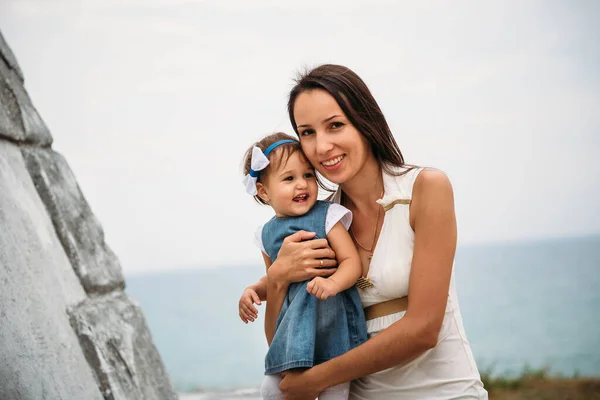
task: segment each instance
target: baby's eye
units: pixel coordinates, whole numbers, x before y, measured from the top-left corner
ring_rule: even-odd
[[[283,179],[286,181],[291,181],[293,180],[293,176],[288,176]]]
[[[311,173],[307,173],[303,176],[306,178],[312,178],[314,177],[314,173],[310,172]]]

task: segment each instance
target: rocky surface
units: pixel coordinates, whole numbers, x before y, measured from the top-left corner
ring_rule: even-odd
[[[29,175],[19,148],[14,144],[0,140],[0,283],[2,288],[0,294],[0,399],[102,399],[91,369],[86,361],[77,336],[71,327],[66,309],[83,301],[87,297],[55,233],[54,228]]]
[[[138,304],[124,293],[125,282],[119,260],[105,242],[103,230],[84,197],[65,158],[52,149],[52,136],[31,101],[24,87],[24,77],[13,53],[0,33],[0,285],[0,400],[109,399],[169,400],[177,397]]]
[[[93,366],[93,370],[98,384],[106,399],[115,399],[132,398],[150,400],[159,400],[177,397],[172,388],[162,378],[166,374],[153,343],[141,310],[128,296],[122,292],[97,298],[91,298],[69,311],[72,325],[78,336],[89,364]]]
[[[52,145],[52,137],[48,129],[33,105],[23,85],[22,73],[12,53],[0,33],[0,138],[4,138],[21,143],[28,143],[46,147]]]
[[[74,269],[88,294],[100,294],[124,288],[124,279],[119,261],[113,252],[105,243],[103,230],[84,197],[65,159],[59,154],[49,149],[25,147],[22,152],[32,179],[39,194],[49,213],[57,234],[65,250]]]

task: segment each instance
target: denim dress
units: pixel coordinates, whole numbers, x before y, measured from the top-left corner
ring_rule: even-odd
[[[265,359],[265,374],[274,374],[294,368],[308,368],[343,354],[367,340],[366,323],[358,291],[354,286],[322,301],[307,291],[307,281],[290,284],[288,291],[277,320],[275,334]],[[316,232],[315,238],[326,238],[325,227],[327,212],[331,202],[317,201],[307,214],[297,217],[273,218],[264,225],[262,232],[262,242],[265,250],[274,263],[284,239],[299,230]]]

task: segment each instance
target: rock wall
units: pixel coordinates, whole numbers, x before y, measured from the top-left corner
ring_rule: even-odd
[[[0,400],[83,399],[122,399],[165,400],[177,398],[160,357],[153,343],[141,309],[124,291],[125,282],[119,261],[105,242],[102,228],[85,199],[65,159],[52,149],[52,136],[33,105],[24,87],[24,77],[11,50],[0,33]]]

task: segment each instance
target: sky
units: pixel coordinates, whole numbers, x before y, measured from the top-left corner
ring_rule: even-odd
[[[254,141],[274,131],[292,132],[286,112],[287,95],[298,72],[323,63],[343,64],[358,73],[370,88],[383,111],[408,163],[439,168],[448,174],[454,187],[460,246],[600,233],[600,163],[595,159],[600,150],[600,3],[596,1],[477,0],[441,1],[343,1],[307,0],[292,2],[269,0],[194,1],[188,0],[5,0],[0,3],[0,30],[15,54],[25,77],[25,87],[54,138],[53,149],[65,156],[88,202],[104,228],[107,243],[119,257],[126,275],[181,269],[263,263],[252,239],[255,229],[273,215],[270,208],[258,205],[243,191],[241,166],[243,153]]]

